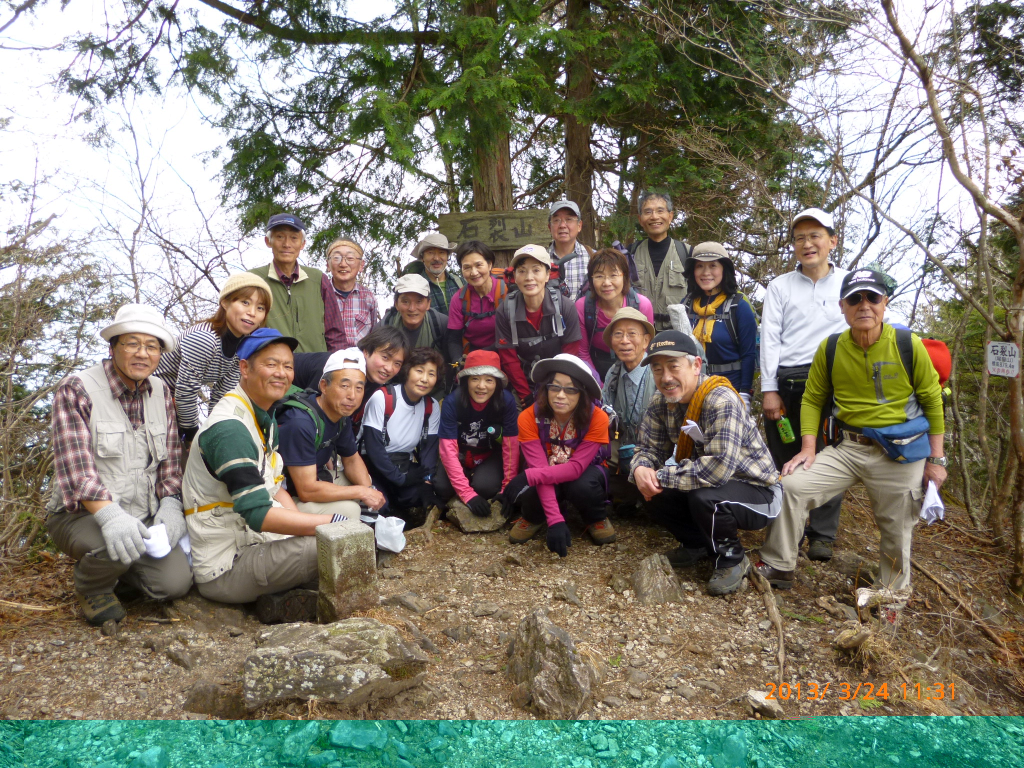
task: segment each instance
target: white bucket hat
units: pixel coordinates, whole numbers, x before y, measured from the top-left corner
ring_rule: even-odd
[[[543,359],[536,362],[532,369],[532,380],[537,383],[551,373],[563,373],[581,384],[591,397],[596,400],[601,398],[601,388],[586,363],[576,356],[566,353],[560,353],[549,359]]]
[[[114,322],[104,328],[100,332],[101,338],[108,342],[114,337],[129,333],[139,333],[154,336],[163,343],[164,352],[173,351],[176,347],[176,340],[174,336],[164,323],[164,319],[156,309],[147,305],[139,304],[126,304],[119,308],[115,316]]]

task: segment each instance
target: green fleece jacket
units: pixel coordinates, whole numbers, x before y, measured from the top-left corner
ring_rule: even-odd
[[[267,316],[265,326],[279,330],[283,335],[295,337],[300,342],[295,352],[326,352],[324,305],[321,290],[322,271],[306,266],[298,266],[299,276],[289,289],[282,283],[272,263],[266,266],[248,270],[266,281],[271,290],[273,302],[271,310]]]
[[[897,345],[895,329],[886,324],[879,339],[867,351],[854,343],[849,330],[842,332],[838,341],[830,385],[826,357],[827,338],[821,343],[814,356],[802,401],[801,428],[802,435],[815,435],[820,421],[821,410],[826,406],[830,391],[834,387],[836,404],[834,414],[839,420],[854,428],[876,428],[900,424],[923,414],[929,420],[929,434],[944,434],[944,416],[938,375],[924,346],[917,335],[912,336],[915,388],[911,387],[910,379],[903,366]]]

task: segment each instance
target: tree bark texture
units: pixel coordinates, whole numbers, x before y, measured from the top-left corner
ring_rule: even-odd
[[[594,86],[594,74],[587,56],[570,52],[566,59],[567,109],[564,117],[565,133],[565,186],[568,199],[576,202],[580,209],[582,225],[579,240],[592,247],[596,246],[597,221],[593,203],[594,160],[591,147],[592,127],[590,123],[581,121],[573,112],[574,105],[586,100],[592,95]],[[573,31],[579,31],[590,23],[590,0],[568,0],[567,11],[567,27]]]

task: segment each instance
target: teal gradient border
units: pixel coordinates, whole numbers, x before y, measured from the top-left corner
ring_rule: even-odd
[[[825,768],[905,766],[996,768],[1024,765],[1024,717],[823,717],[784,721],[731,720],[655,721],[586,720],[582,721],[322,721],[320,732],[306,757],[288,753],[289,737],[310,721],[210,721],[206,720],[88,721],[22,721],[0,725],[0,768],[273,768],[289,766],[333,768],[376,766],[387,768],[686,768]],[[384,746],[360,750],[331,747],[329,737],[338,722],[379,732]],[[164,752],[159,764],[150,764],[139,755],[158,748]]]

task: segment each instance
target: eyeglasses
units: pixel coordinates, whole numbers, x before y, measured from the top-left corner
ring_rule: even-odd
[[[579,218],[574,216],[568,217],[556,217],[551,219],[551,223],[558,225],[562,224],[569,225],[574,224],[579,222]]]
[[[644,334],[634,330],[629,331],[614,331],[611,335],[611,339],[614,341],[620,341],[624,339],[627,339],[633,342],[637,342],[641,340]]]
[[[334,255],[329,257],[329,262],[332,264],[338,264],[345,263],[352,264],[362,260],[363,256],[341,255]]]
[[[131,354],[137,354],[141,349],[145,351],[147,355],[152,356],[160,354],[162,349],[159,343],[155,344],[143,344],[137,341],[128,341],[126,342],[120,342],[120,346]]]
[[[547,391],[552,394],[556,394],[562,392],[569,396],[574,396],[580,394],[582,390],[578,388],[569,386],[570,387],[564,387],[560,385],[552,383],[547,385]]]
[[[667,215],[669,212],[667,208],[663,207],[657,208],[645,208],[641,211],[641,215],[647,216],[654,215]]]
[[[861,303],[862,300],[866,298],[871,304],[876,305],[882,302],[885,296],[874,292],[860,292],[847,296],[844,300],[848,306],[855,306]]]
[[[809,240],[810,242],[815,243],[822,241],[826,236],[819,232],[815,232],[808,235],[798,235],[793,238],[794,244],[798,246],[803,244]]]

